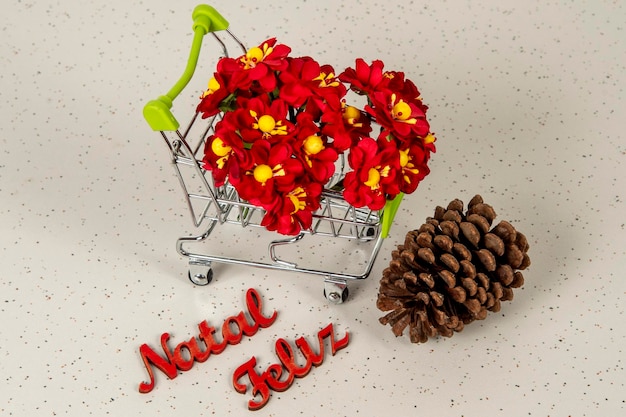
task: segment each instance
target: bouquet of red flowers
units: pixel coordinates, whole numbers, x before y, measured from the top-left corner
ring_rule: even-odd
[[[417,87],[400,72],[383,71],[383,63],[377,60],[369,64],[357,58],[355,67],[336,75],[332,66],[320,64],[310,57],[289,57],[291,49],[272,38],[237,58],[221,58],[197,109],[203,117],[220,116],[211,135],[206,140],[203,160],[204,168],[211,171],[216,185],[221,187],[227,180],[236,190],[241,198],[266,211],[261,224],[268,229],[292,236],[311,227],[313,212],[319,208],[322,193],[335,173],[337,158],[346,153],[350,169],[342,179],[342,188],[344,200],[353,206],[381,210],[390,201],[399,201],[403,194],[413,192],[429,171],[427,164],[431,152],[435,151],[435,138],[426,119],[427,106],[423,104]],[[348,89],[366,98],[366,104],[360,109],[345,102]],[[378,132],[373,133],[373,123],[379,126]]]

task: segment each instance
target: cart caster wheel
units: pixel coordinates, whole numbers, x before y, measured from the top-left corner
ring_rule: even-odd
[[[213,272],[210,266],[202,265],[190,265],[188,272],[188,276],[190,281],[194,284],[200,286],[206,286],[212,281],[213,277]]]
[[[349,292],[348,287],[343,287],[345,288],[336,290],[334,289],[327,293],[326,288],[324,290],[324,296],[330,303],[335,304],[340,304],[346,301],[349,296]]]

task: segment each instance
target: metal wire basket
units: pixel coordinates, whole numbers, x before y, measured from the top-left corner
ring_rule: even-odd
[[[204,36],[210,33],[220,45],[225,57],[229,55],[226,43],[216,32],[229,36],[231,41],[246,51],[245,45],[228,29],[229,23],[213,8],[206,5],[197,6],[192,15],[194,35],[191,51],[185,72],[178,82],[167,94],[147,103],[144,109],[144,116],[152,129],[160,133],[168,149],[171,163],[180,182],[194,226],[200,233],[179,238],[176,245],[178,253],[189,259],[189,278],[195,285],[206,285],[211,282],[213,275],[212,263],[233,264],[306,273],[324,277],[324,295],[331,303],[342,303],[348,296],[347,281],[353,279],[366,279],[370,273],[383,241],[381,230],[382,213],[365,208],[356,208],[347,203],[340,192],[332,189],[332,184],[340,181],[345,163],[341,158],[335,175],[322,194],[320,208],[314,213],[312,226],[295,236],[272,238],[268,244],[268,260],[255,260],[240,257],[201,253],[190,250],[193,245],[206,241],[220,227],[231,227],[230,233],[237,234],[237,227],[250,228],[263,228],[260,221],[265,213],[263,209],[241,199],[233,186],[227,182],[220,186],[216,186],[210,171],[204,169],[201,161],[206,138],[212,134],[215,124],[222,118],[219,114],[205,120],[196,112],[183,130],[171,111],[172,104],[191,79],[195,70]],[[300,267],[296,262],[279,258],[276,251],[278,247],[299,242],[307,235],[330,239],[344,239],[352,244],[359,245],[361,252],[364,245],[369,249],[362,270],[356,273],[344,271],[343,265],[323,268]]]

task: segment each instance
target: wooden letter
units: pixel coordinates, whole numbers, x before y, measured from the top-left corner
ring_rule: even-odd
[[[270,317],[263,316],[262,311],[262,304],[261,297],[255,289],[251,288],[247,290],[246,299],[246,303],[249,313],[256,325],[260,326],[262,328],[267,328],[273,324],[277,317],[277,311],[274,311]]]
[[[149,382],[142,382],[139,386],[139,392],[144,393],[150,392],[154,387],[155,382],[154,373],[151,364],[153,365],[167,375],[170,379],[174,379],[177,375],[177,370],[175,362],[173,360],[173,356],[167,345],[170,336],[169,333],[163,333],[161,337],[161,345],[163,350],[166,355],[166,359],[160,356],[146,344],[144,344],[140,347],[140,351],[143,361],[148,373],[150,380]]]
[[[233,378],[233,385],[236,391],[243,394],[247,392],[248,388],[247,384],[242,384],[238,381],[245,376],[247,375],[252,385],[252,392],[253,398],[248,401],[248,406],[249,410],[257,410],[261,408],[266,404],[270,397],[270,389],[266,382],[266,374],[259,375],[255,370],[256,362],[256,358],[254,356],[249,360],[240,366],[234,371]],[[258,395],[262,396],[259,402],[253,399]]]

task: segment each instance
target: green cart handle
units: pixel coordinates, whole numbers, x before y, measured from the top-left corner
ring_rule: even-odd
[[[182,91],[190,81],[195,71],[199,56],[203,38],[207,33],[220,31],[228,29],[229,25],[228,21],[212,7],[207,5],[198,5],[193,11],[192,15],[193,21],[193,29],[194,35],[190,53],[186,67],[183,74],[175,85],[170,89],[168,93],[148,102],[144,107],[143,112],[143,116],[151,128],[155,131],[176,131],[180,125],[172,113],[171,109],[174,100]]]

